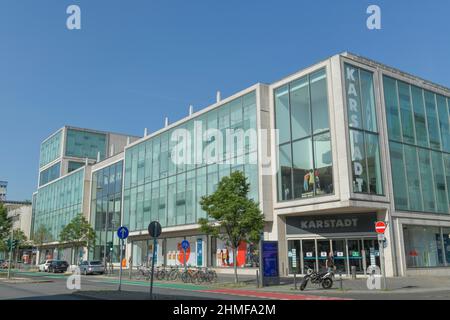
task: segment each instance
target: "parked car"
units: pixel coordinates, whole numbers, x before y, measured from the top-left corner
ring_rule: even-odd
[[[44,263],[39,265],[39,272],[48,272],[48,269],[49,265],[55,260],[50,259],[48,261],[47,259]]]
[[[81,274],[87,275],[88,274],[104,274],[105,268],[102,262],[97,260],[92,260],[94,261],[82,261],[80,265],[79,264]]]
[[[69,265],[67,261],[59,260],[54,260],[49,264],[48,268],[48,272],[51,273],[62,273],[66,272],[69,266]]]

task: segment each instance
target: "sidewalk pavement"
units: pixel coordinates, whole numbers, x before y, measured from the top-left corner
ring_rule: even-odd
[[[370,290],[367,285],[367,278],[349,279],[342,279],[342,290],[339,276],[336,276],[334,280],[333,288],[328,290],[323,289],[318,285],[309,283],[303,293],[323,294],[350,293],[369,293],[373,294],[394,293],[420,293],[427,292],[450,291],[450,277],[436,276],[408,277],[386,278],[386,290]],[[294,281],[277,286],[272,286],[261,288],[261,290],[279,292],[292,292],[295,288]],[[297,288],[298,292],[301,292],[299,288],[301,280],[300,277],[297,281]]]

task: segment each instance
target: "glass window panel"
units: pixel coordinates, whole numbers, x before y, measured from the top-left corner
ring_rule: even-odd
[[[426,125],[426,121],[425,108],[422,89],[415,86],[411,86],[411,91],[413,104],[414,114],[414,120],[416,135],[416,139],[419,146],[427,147],[429,146],[428,141],[428,133]]]
[[[167,226],[167,179],[161,179],[160,182],[159,203],[158,210],[159,208],[159,221],[162,226]]]
[[[377,121],[375,109],[375,98],[374,93],[373,74],[364,70],[360,69],[361,93],[361,97],[363,108],[363,115],[364,129],[373,132],[378,132],[377,127]]]
[[[365,135],[366,149],[367,161],[368,169],[367,167],[368,174],[369,192],[372,194],[383,195],[382,178],[379,146],[378,135],[366,133]]]
[[[289,99],[289,94],[288,85],[282,87],[275,90],[275,111],[276,127],[279,131],[279,144],[286,143],[284,142],[290,141],[291,137],[290,130],[290,122]]]
[[[230,126],[235,129],[242,128],[243,111],[242,106],[242,99],[240,98],[230,102]]]
[[[383,79],[384,87],[384,91],[386,110],[387,122],[388,126],[389,138],[394,140],[401,141],[400,120],[399,112],[398,99],[396,80],[385,76]]]
[[[442,153],[434,151],[432,151],[432,164],[434,176],[434,184],[436,195],[437,205],[436,207],[438,212],[443,213],[449,213],[449,210],[447,196],[447,191],[443,164],[442,157]]]
[[[186,174],[180,174],[178,175],[177,176],[177,180],[176,201],[176,224],[178,225],[182,225],[186,223]]]
[[[159,170],[160,151],[160,139],[159,137],[155,137],[153,140],[153,144],[152,165],[152,181],[157,180],[159,179],[159,175],[160,169]]]
[[[151,221],[159,221],[159,181],[156,181],[152,183],[152,187],[151,204]]]
[[[287,144],[279,147],[279,163],[278,182],[279,196],[279,200],[292,200],[292,187],[291,174],[292,164],[291,149],[291,145]]]
[[[433,182],[433,175],[431,167],[430,151],[422,149],[418,149],[419,159],[419,164],[421,179],[422,187],[422,191],[424,210],[428,212],[433,212],[436,210],[435,203],[435,194]]]
[[[362,132],[355,130],[350,130],[350,139],[352,158],[353,184],[353,191],[357,193],[367,193],[369,189],[368,188],[366,161],[364,134]]]
[[[196,199],[195,189],[197,182],[196,184],[195,175],[195,171],[188,171],[186,179],[187,179],[186,186],[186,224],[196,223],[195,222]]]
[[[435,98],[434,94],[426,90],[424,95],[425,99],[425,104],[426,108],[427,120],[429,136],[429,140],[431,148],[438,149],[441,147],[440,138],[439,125],[437,117]]]
[[[148,140],[146,143],[145,163],[144,165],[145,167],[145,182],[148,182],[152,180],[152,155],[153,151],[152,144],[152,140]]]
[[[292,119],[291,117],[292,125],[292,139],[295,140],[301,138],[306,137],[311,135],[311,127],[310,104],[309,89],[308,80],[308,76],[303,78],[295,81],[290,84],[290,95],[291,109]]]
[[[446,177],[447,189],[447,195],[449,202],[448,204],[450,209],[450,154],[443,154],[444,160],[444,164]],[[450,215],[450,212],[449,213]]]
[[[314,145],[314,165],[315,187],[315,191],[316,195],[320,195],[333,193],[333,186],[332,163],[331,140],[330,133],[325,133],[313,137]]]
[[[414,128],[413,121],[413,115],[411,105],[410,89],[409,85],[403,82],[398,81],[398,89],[400,105],[401,122],[402,126],[403,141],[408,143],[415,144]]]
[[[410,268],[437,267],[444,265],[443,256],[440,230],[438,227],[422,226],[403,226],[406,259],[407,267]]]
[[[131,187],[136,187],[138,182],[138,174],[137,176],[138,170],[138,160],[139,150],[137,146],[131,150]]]
[[[296,142],[292,143],[293,153],[293,168],[294,190],[294,196],[296,199],[301,198],[310,197],[314,196],[314,182],[313,165],[312,138],[307,138]]]
[[[348,109],[349,123],[349,127],[363,129],[363,123],[361,113],[362,109],[361,102],[360,83],[359,74],[359,69],[347,64],[345,65],[346,75],[346,92]]]
[[[450,266],[450,228],[443,228],[443,241],[445,254],[447,266]]]
[[[406,171],[407,183],[409,199],[409,209],[413,211],[421,211],[423,210],[421,190],[421,184],[418,166],[418,162],[417,151],[416,147],[404,145],[404,155],[406,166]]]
[[[168,226],[172,226],[176,224],[176,218],[175,214],[176,204],[176,178],[174,175],[173,177],[169,177],[168,184],[168,195],[167,193],[168,201],[168,206],[167,217],[168,215],[167,224]]]
[[[314,73],[310,77],[311,107],[312,111],[313,133],[315,134],[329,129],[328,106],[327,84],[326,77],[326,73],[324,69]]]
[[[144,231],[148,226],[151,221],[151,201],[152,191],[151,187],[152,187],[151,183],[146,183],[144,187],[144,194],[143,215],[143,223],[142,227]]]
[[[437,104],[439,119],[440,128],[442,140],[442,150],[449,152],[450,152],[450,135],[449,120],[449,116],[446,98],[442,96],[438,95],[437,96]]]
[[[207,186],[206,171],[206,167],[201,167],[196,170],[197,172],[196,193],[197,215],[197,220],[200,218],[204,218],[206,217],[206,213],[201,209],[200,203],[201,197],[206,195],[207,193]]]
[[[168,135],[169,134],[165,133],[161,135],[161,144],[160,163],[159,161],[160,167],[160,178],[164,178],[168,176],[168,164],[169,160],[168,155],[169,151],[168,150]]]
[[[403,148],[402,144],[391,142],[390,144],[391,164],[394,193],[395,207],[401,210],[408,210],[408,201],[406,181],[405,172],[405,162],[403,156]]]

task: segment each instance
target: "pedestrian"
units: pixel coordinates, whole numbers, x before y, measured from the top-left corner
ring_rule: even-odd
[[[326,262],[327,273],[328,272],[334,272],[335,269],[334,258],[333,252],[329,252]]]

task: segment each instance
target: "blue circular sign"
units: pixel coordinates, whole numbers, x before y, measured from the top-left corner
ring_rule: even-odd
[[[118,237],[123,240],[127,238],[129,234],[129,230],[124,226],[122,226],[118,228],[117,233]]]
[[[182,248],[185,250],[187,250],[190,246],[190,245],[189,241],[185,240],[183,240],[181,244]]]

